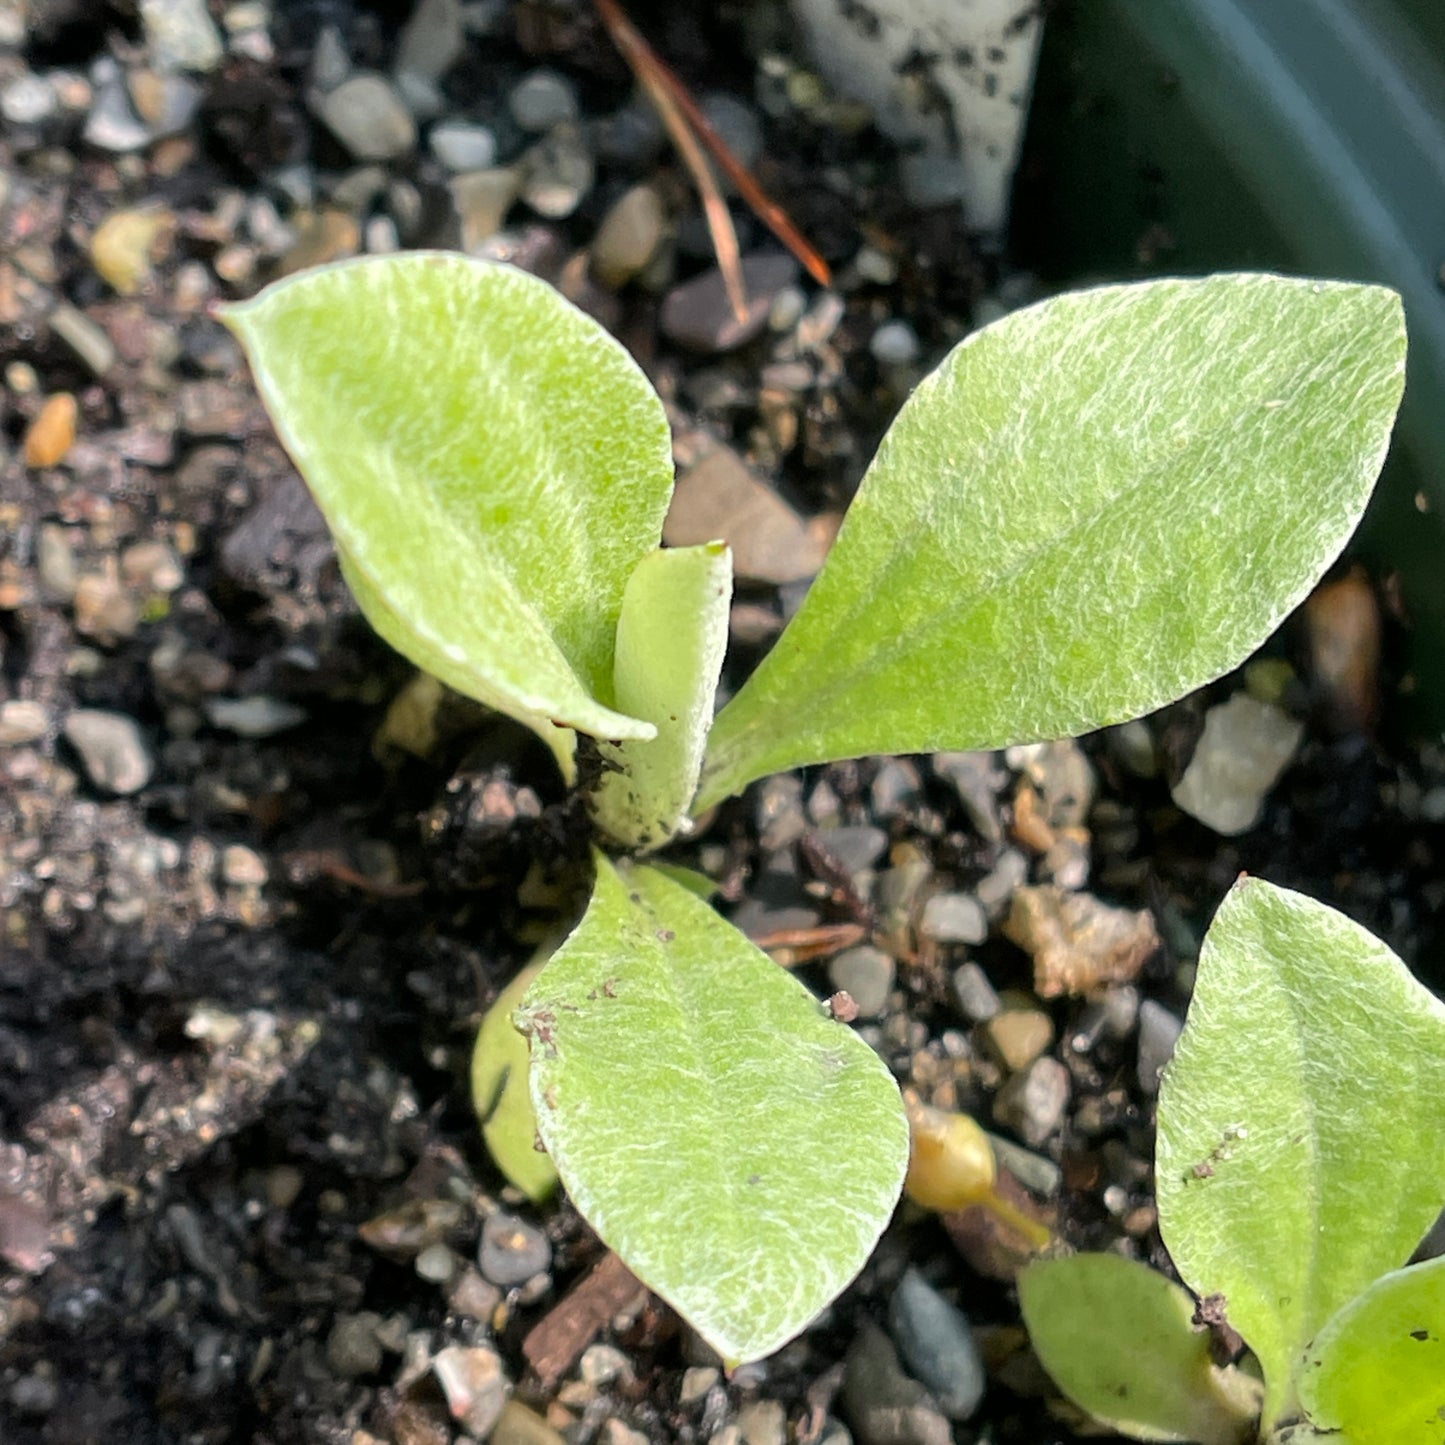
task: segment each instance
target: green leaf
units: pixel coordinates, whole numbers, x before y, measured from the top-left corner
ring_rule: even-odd
[[[529,1050],[527,1039],[516,1029],[512,1016],[547,961],[550,951],[544,949],[502,990],[484,1016],[472,1057],[471,1078],[472,1096],[488,1151],[507,1179],[535,1202],[547,1198],[555,1188],[558,1175],[548,1155],[536,1148],[537,1123],[528,1088]]]
[[[1228,1319],[1259,1357],[1267,1385],[1265,1424],[1270,1426],[1293,1404],[1297,1364],[1305,1345],[1335,1312],[1408,1257],[1445,1202],[1445,1108],[1445,1007],[1412,977],[1397,957],[1368,932],[1324,904],[1246,877],[1227,894],[1205,938],[1187,1022],[1160,1087],[1156,1172],[1161,1234],[1184,1280],[1200,1295],[1222,1295]]]
[[[777,645],[716,721],[696,809],[701,810],[768,772],[871,753],[972,749],[1075,734],[1145,713],[1227,671],[1250,653],[1303,597],[1355,527],[1379,471],[1403,385],[1405,337],[1399,297],[1383,288],[1254,274],[1111,287],[1054,298],[969,335],[917,389],[885,437],[822,572]]]
[[[603,775],[591,799],[594,816],[607,834],[627,848],[649,851],[665,844],[684,825],[694,793],[713,716],[715,695],[727,642],[732,583],[732,558],[725,543],[655,551],[642,560],[627,583],[616,641],[614,692],[617,706],[657,727],[656,738],[601,745],[601,753],[611,767]]]
[[[456,689],[544,731],[549,719],[605,738],[650,737],[652,727],[611,707],[613,640],[627,577],[656,543],[673,482],[669,433],[661,402],[621,345],[544,283],[519,271],[454,254],[420,252],[345,262],[287,278],[222,314],[243,345],[277,430],[330,525],[348,581],[375,628],[397,649]]]
[[[1300,1380],[1300,1401],[1316,1429],[1338,1430],[1351,1445],[1441,1445],[1445,1440],[1445,1257],[1385,1275],[1333,1317],[1314,1340],[1306,1355]]]
[[[1192,1324],[1193,1302],[1185,1290],[1143,1264],[1115,1255],[1091,1253],[1034,1262],[1023,1271],[1018,1282],[1022,1312],[1035,1351],[1055,1383],[1077,1406],[1110,1427],[1139,1440],[1200,1442],[1204,1445],[1236,1445],[1250,1436],[1258,1410],[1258,1383],[1232,1370],[1220,1370],[1212,1363],[1209,1335]]]
[[[898,1088],[877,1056],[797,982],[687,889],[643,864],[620,871],[598,853],[595,893],[584,919],[534,984],[517,1019],[532,1036],[531,1089],[542,1136],[576,1207],[636,1275],[676,1308],[731,1363],[761,1359],[793,1337],[844,1288],[866,1261],[899,1196],[908,1156],[908,1129]]]

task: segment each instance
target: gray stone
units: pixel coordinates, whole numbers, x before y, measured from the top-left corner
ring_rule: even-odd
[[[993,1116],[999,1124],[1014,1131],[1032,1147],[1038,1148],[1060,1127],[1066,1114],[1070,1095],[1070,1079],[1066,1066],[1050,1054],[1037,1059],[1026,1069],[1012,1076],[999,1092],[994,1101]]]
[[[551,1264],[551,1248],[546,1236],[539,1228],[506,1211],[497,1211],[488,1218],[483,1227],[478,1256],[478,1266],[483,1277],[501,1288],[513,1288],[546,1271]]]
[[[400,97],[414,119],[421,121],[435,120],[446,110],[446,100],[438,83],[414,72],[400,71],[394,74],[393,82]]]
[[[977,1411],[986,1387],[986,1370],[967,1317],[933,1288],[915,1268],[907,1269],[890,1299],[889,1330],[907,1371],[931,1391],[942,1411],[952,1420],[965,1421]]]
[[[938,752],[933,759],[934,772],[954,786],[975,828],[986,841],[997,842],[1002,839],[1003,831],[998,809],[998,795],[1008,782],[1008,773],[999,765],[998,754],[986,751]]]
[[[377,1333],[382,1319],[373,1311],[338,1315],[327,1338],[325,1349],[327,1363],[334,1373],[345,1378],[354,1378],[374,1373],[380,1368],[383,1358],[383,1349]]]
[[[1131,775],[1147,780],[1156,777],[1159,769],[1154,738],[1147,721],[1135,718],[1106,731],[1106,741],[1110,753]]]
[[[1292,760],[1303,735],[1303,726],[1277,708],[1240,691],[1224,703],[1208,709],[1202,734],[1184,774],[1171,791],[1177,806],[1221,835],[1236,836],[1248,831],[1260,820],[1266,796]]]
[[[841,1395],[843,1408],[859,1445],[953,1445],[950,1424],[927,1389],[904,1372],[893,1344],[878,1326],[865,1322],[846,1354]]]
[[[639,185],[631,188],[612,206],[599,226],[591,248],[591,270],[600,284],[615,289],[636,277],[649,263],[662,240],[666,216],[662,200],[656,189],[649,185]]]
[[[95,786],[113,794],[126,795],[136,793],[148,783],[154,770],[154,761],[136,721],[122,714],[98,709],[76,709],[69,714],[64,723],[64,734],[78,754],[88,777]]]
[[[551,220],[564,219],[572,214],[591,189],[595,175],[595,164],[580,127],[570,122],[557,125],[522,157],[521,168],[523,176],[522,197],[530,207],[540,215]]]
[[[988,919],[982,904],[972,893],[955,892],[937,894],[930,898],[925,905],[919,927],[923,936],[942,943],[981,944],[988,936]]]
[[[564,1437],[547,1424],[542,1418],[515,1400],[509,1400],[505,1406],[496,1425],[488,1437],[489,1445],[567,1445]]]
[[[43,523],[40,529],[36,555],[38,577],[44,594],[51,600],[68,600],[74,597],[77,584],[77,569],[69,528],[57,523]]]
[[[1043,1198],[1052,1198],[1061,1188],[1063,1176],[1062,1169],[1050,1159],[1023,1147],[1014,1141],[991,1133],[989,1139],[999,1165],[1007,1171],[1030,1192]]]
[[[442,1388],[451,1416],[475,1439],[486,1440],[502,1414],[510,1387],[499,1356],[489,1348],[452,1345],[440,1350],[432,1361],[432,1371]]]
[[[430,132],[429,143],[432,153],[445,168],[452,172],[467,172],[488,169],[496,160],[497,144],[494,132],[486,126],[457,120],[439,122]]]
[[[123,78],[118,67],[109,57],[104,57],[92,67],[94,87],[91,103],[83,129],[83,138],[87,144],[113,154],[123,154],[140,150],[151,141],[151,132],[135,113]]]
[[[318,99],[317,106],[320,117],[341,143],[359,160],[391,161],[410,152],[416,142],[416,128],[410,113],[395,89],[384,77],[373,73],[357,73]]]
[[[629,104],[597,122],[594,128],[594,141],[599,156],[610,163],[639,170],[650,164],[660,152],[665,142],[665,133],[654,109],[647,104]]]
[[[827,853],[853,875],[870,868],[880,860],[888,847],[888,836],[882,829],[869,825],[847,825],[822,830],[814,836]]]
[[[340,32],[335,25],[326,25],[320,30],[311,56],[309,77],[311,87],[318,92],[326,92],[336,89],[351,73],[351,61]]]
[[[1147,1096],[1157,1095],[1161,1072],[1172,1057],[1176,1043],[1183,1027],[1182,1022],[1174,1013],[1152,999],[1145,999],[1138,1007],[1138,1048],[1137,1075],[1140,1088]]]
[[[971,961],[960,966],[953,974],[952,981],[955,998],[964,1017],[974,1023],[985,1022],[998,1014],[1002,1007],[1001,999],[981,966],[975,962]]]
[[[828,973],[830,982],[835,989],[847,992],[858,1006],[859,1015],[864,1018],[876,1018],[884,1012],[893,986],[896,968],[894,958],[872,945],[861,945],[838,954],[829,964]]]
[[[0,115],[9,123],[18,126],[38,125],[49,119],[57,111],[58,103],[53,87],[44,77],[31,72],[22,72],[0,87]]]
[[[713,92],[704,97],[701,104],[703,114],[740,163],[749,170],[754,166],[762,152],[763,140],[761,124],[757,115],[751,108],[727,92]]]
[[[22,745],[37,741],[45,736],[50,726],[50,712],[40,703],[32,700],[12,699],[0,704],[0,747]]]
[[[999,854],[992,870],[975,884],[974,892],[990,918],[996,918],[1007,912],[1012,895],[1028,880],[1028,860],[1020,850],[1008,847]]]
[[[128,88],[135,110],[149,130],[152,140],[184,132],[192,124],[203,98],[203,89],[197,82],[182,74],[145,71],[130,76]]]
[[[395,67],[397,72],[434,81],[439,79],[459,60],[465,46],[460,0],[418,0],[416,7],[401,33]]]
[[[512,89],[507,98],[507,106],[514,120],[524,130],[535,134],[547,132],[562,123],[575,121],[579,114],[577,94],[571,80],[554,70],[540,68],[530,72]]]
[[[205,72],[212,70],[220,63],[224,53],[222,41],[204,0],[141,0],[140,11],[151,63],[158,70],[187,70]]]
[[[869,343],[869,350],[876,361],[885,366],[908,366],[916,362],[921,354],[921,345],[915,329],[905,320],[893,320],[882,323],[874,332]]]
[[[264,694],[258,694],[243,698],[210,698],[202,705],[210,725],[244,738],[259,739],[276,735],[305,721],[308,713],[301,707]]]
[[[741,263],[747,297],[746,316],[740,321],[733,312],[720,270],[712,270],[672,288],[664,300],[660,317],[661,330],[670,340],[689,350],[707,354],[731,351],[756,337],[765,328],[775,296],[794,281],[798,268],[794,258],[777,252],[750,256]]]

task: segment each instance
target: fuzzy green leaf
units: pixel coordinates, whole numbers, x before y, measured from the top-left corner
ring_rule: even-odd
[[[1269,1426],[1293,1405],[1298,1362],[1305,1345],[1327,1320],[1381,1275],[1402,1265],[1445,1203],[1445,1107],[1445,1009],[1380,941],[1339,913],[1304,896],[1245,877],[1226,895],[1205,938],[1188,1019],[1160,1088],[1156,1172],[1161,1234],[1184,1280],[1200,1295],[1222,1295],[1227,1316],[1261,1361],[1267,1386],[1265,1422]]]
[[[536,1148],[537,1126],[529,1092],[529,1049],[527,1040],[514,1026],[513,1015],[544,965],[549,952],[545,950],[503,989],[485,1014],[473,1052],[471,1072],[472,1097],[488,1151],[507,1179],[535,1202],[547,1198],[555,1188],[558,1176],[548,1154]]]
[[[1018,1278],[1020,1303],[1034,1350],[1057,1385],[1077,1405],[1103,1424],[1139,1440],[1197,1442],[1203,1445],[1237,1445],[1250,1435],[1258,1409],[1258,1384],[1237,1372],[1220,1370],[1212,1363],[1209,1335],[1192,1324],[1194,1305],[1189,1295],[1177,1285],[1141,1263],[1110,1254],[1083,1254],[1031,1263]]]
[[[639,560],[655,547],[673,482],[669,433],[661,402],[621,345],[544,283],[519,271],[454,254],[421,252],[346,262],[289,277],[222,314],[243,345],[278,432],[326,517],[359,604],[387,642],[458,690],[546,732],[549,719],[605,738],[650,737],[651,726],[612,708],[613,640],[626,580]]]
[[[1348,1445],[1441,1445],[1445,1440],[1445,1257],[1383,1276],[1330,1320],[1309,1347],[1300,1378],[1300,1400],[1315,1429],[1339,1431]]]
[[[732,554],[723,542],[655,551],[642,560],[627,583],[616,641],[614,696],[620,709],[657,727],[656,738],[601,744],[602,757],[609,763],[592,797],[593,814],[606,833],[625,847],[648,852],[665,844],[684,825],[695,790],[713,717],[715,693],[727,643],[732,581]]]
[[[972,334],[919,386],[887,434],[801,611],[716,723],[696,807],[700,810],[763,775],[793,766],[868,754],[979,748],[1076,734],[1152,710],[1232,668],[1259,644],[1305,594],[1356,526],[1382,462],[1404,379],[1405,334],[1399,297],[1384,288],[1253,274],[1111,287],[1053,298]]]
[[[584,919],[531,988],[517,1021],[532,1037],[531,1089],[542,1136],[576,1207],[636,1275],[667,1300],[731,1363],[760,1359],[791,1339],[844,1288],[866,1261],[898,1198],[907,1162],[908,1130],[898,1089],[880,1059],[801,986],[689,890],[643,864],[621,872],[598,853],[595,893]]]

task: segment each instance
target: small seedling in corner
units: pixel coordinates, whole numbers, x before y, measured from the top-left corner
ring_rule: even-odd
[[[516,1017],[530,1032],[530,1099],[545,1149],[578,1209],[612,1248],[731,1362],[761,1358],[798,1333],[858,1272],[891,1214],[908,1164],[909,1132],[898,1089],[880,1059],[818,1001],[721,918],[678,871],[643,861],[710,807],[773,771],[872,754],[989,748],[1088,731],[1156,708],[1237,665],[1305,595],[1353,531],[1378,473],[1403,384],[1405,337],[1399,298],[1383,288],[1252,275],[1114,287],[1054,298],[968,336],[915,392],[886,436],[809,596],[760,667],[714,718],[729,615],[732,558],[723,544],[663,550],[658,542],[674,479],[663,403],[619,344],[539,279],[457,254],[420,253],[349,262],[287,279],[227,312],[281,436],[329,522],[345,577],[379,634],[424,670],[536,730],[574,783],[580,755],[597,833],[595,893],[582,921],[531,982]],[[484,1109],[501,1109],[490,1073]]]
[[[1200,1300],[1143,1264],[1114,1255],[1086,1254],[1035,1262],[1019,1278],[1021,1302],[1035,1350],[1063,1393],[1101,1422],[1136,1439],[1235,1445],[1257,1440],[1279,1445],[1440,1445],[1445,1439],[1445,1257],[1402,1269],[1445,1201],[1445,1009],[1374,936],[1326,906],[1255,879],[1242,879],[1224,900],[1205,939],[1186,1027],[1160,1086],[1156,1172],[1159,1230],[1181,1275]],[[1214,1364],[1207,1324],[1236,1330],[1253,1353],[1250,1370]]]

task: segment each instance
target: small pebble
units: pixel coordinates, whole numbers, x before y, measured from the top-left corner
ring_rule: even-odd
[[[993,1112],[996,1122],[1016,1133],[1034,1148],[1041,1146],[1061,1125],[1066,1114],[1070,1095],[1070,1079],[1066,1066],[1049,1054],[1037,1059],[1025,1070],[1012,1076],[995,1097]]]
[[[798,268],[792,257],[776,253],[749,256],[741,263],[748,300],[745,318],[740,322],[729,303],[721,272],[715,268],[673,288],[664,299],[659,323],[665,336],[686,349],[705,354],[728,352],[755,338],[765,327],[776,295],[795,280]]]
[[[0,117],[15,126],[37,125],[49,119],[58,110],[58,101],[53,88],[45,78],[30,72],[24,72],[0,87]]]
[[[230,885],[258,887],[266,883],[269,875],[265,860],[252,849],[239,844],[225,846],[221,854],[221,872],[223,880]]]
[[[432,1371],[442,1388],[452,1418],[478,1440],[486,1439],[501,1416],[510,1387],[499,1356],[491,1348],[454,1346],[443,1348],[432,1360]]]
[[[376,74],[359,72],[319,98],[318,109],[321,118],[337,138],[357,159],[383,161],[397,159],[413,150],[416,139],[415,123],[399,95],[385,78]]]
[[[1138,1050],[1137,1077],[1140,1088],[1149,1097],[1158,1093],[1161,1072],[1172,1056],[1183,1025],[1178,1017],[1162,1005],[1151,999],[1145,999],[1140,1003],[1138,1013]]]
[[[512,117],[523,130],[535,134],[544,133],[563,123],[575,121],[579,115],[578,99],[572,81],[554,70],[539,68],[528,73],[512,90],[507,98],[507,105]]]
[[[140,13],[152,65],[161,70],[188,70],[204,72],[214,69],[220,62],[224,53],[221,39],[204,0],[140,0]]]
[[[50,726],[50,712],[36,700],[12,699],[0,703],[0,747],[22,745],[37,741],[45,736]]]
[[[843,1407],[859,1445],[953,1445],[951,1425],[925,1386],[904,1372],[893,1344],[878,1326],[865,1322],[846,1354],[841,1395]]]
[[[91,260],[98,274],[121,296],[136,295],[152,276],[152,248],[174,225],[174,214],[160,207],[114,210],[98,227],[91,240]]]
[[[869,342],[869,350],[876,361],[885,366],[909,366],[917,361],[921,352],[921,346],[916,332],[908,322],[900,320],[884,322],[875,330]]]
[[[137,723],[123,714],[97,709],[75,709],[67,716],[63,728],[66,738],[76,750],[87,775],[95,786],[110,793],[123,796],[136,793],[148,783],[154,770],[154,761]]]
[[[168,594],[178,589],[185,579],[184,568],[171,545],[161,540],[147,540],[132,544],[123,551],[120,560],[121,575],[126,584],[151,593]]]
[[[429,145],[433,155],[448,170],[455,173],[483,170],[492,166],[496,158],[497,144],[494,132],[486,126],[449,119],[434,126],[429,134]]]
[[[975,884],[974,893],[990,918],[996,918],[1004,914],[1014,893],[1028,881],[1028,861],[1024,854],[1016,848],[1007,848],[1000,853],[991,871]]]
[[[785,1410],[780,1402],[772,1400],[755,1400],[741,1406],[736,1421],[745,1445],[787,1445],[787,1426]]]
[[[638,275],[649,263],[661,242],[666,217],[662,200],[656,189],[649,185],[637,185],[625,192],[607,213],[599,227],[591,248],[591,270],[600,284],[611,289],[619,288]]]
[[[488,1445],[566,1445],[564,1437],[550,1426],[537,1414],[515,1400],[508,1400],[488,1439]]]
[[[574,123],[565,123],[557,126],[522,157],[522,199],[539,215],[550,220],[564,219],[574,212],[591,189],[595,173],[593,157],[585,142],[582,130]]]
[[[418,1277],[428,1282],[443,1285],[447,1284],[456,1273],[458,1262],[456,1255],[444,1244],[437,1243],[428,1246],[417,1255],[413,1266]]]
[[[51,330],[65,342],[97,377],[104,376],[115,363],[116,354],[114,345],[101,327],[69,303],[61,303],[50,313],[49,322]]]
[[[382,1322],[380,1316],[370,1311],[337,1316],[327,1339],[325,1349],[327,1363],[334,1373],[345,1378],[354,1378],[375,1373],[383,1362],[383,1349],[377,1332]]]
[[[924,936],[940,943],[981,944],[988,936],[988,920],[983,906],[974,895],[967,893],[942,893],[932,896],[925,905],[919,927]]]
[[[709,1392],[720,1378],[720,1370],[711,1366],[690,1366],[684,1371],[679,1394],[679,1404],[685,1407],[695,1404],[705,1399]]]
[[[454,208],[460,221],[462,245],[465,251],[472,253],[482,244],[498,234],[509,211],[521,192],[522,179],[514,168],[492,168],[455,176],[449,185]]]
[[[711,92],[701,100],[701,109],[705,117],[739,162],[750,171],[762,153],[763,138],[760,120],[753,109],[728,92]]]
[[[956,1422],[970,1419],[977,1410],[986,1389],[986,1370],[968,1320],[959,1309],[934,1290],[916,1269],[908,1268],[896,1288],[889,1304],[889,1330],[908,1371],[931,1391],[943,1413]]]
[[[980,965],[971,961],[960,966],[952,975],[952,984],[955,998],[964,1017],[974,1023],[983,1023],[997,1015],[1002,1007],[1000,997]]]
[[[1022,1070],[1047,1051],[1054,1041],[1054,1029],[1051,1019],[1040,1010],[1028,1008],[1008,1008],[999,1012],[984,1025],[983,1033],[991,1053],[1002,1066],[1012,1073]]]
[[[139,150],[149,144],[152,138],[150,130],[135,114],[120,69],[111,62],[107,64],[98,63],[93,69],[95,88],[83,130],[83,139],[90,145],[113,154],[124,154]]]
[[[65,457],[74,442],[78,417],[78,407],[75,397],[67,392],[58,392],[49,397],[26,430],[23,446],[24,455],[27,466],[38,469],[56,466]]]
[[[600,1343],[589,1346],[584,1352],[579,1363],[579,1378],[587,1385],[597,1387],[616,1381],[629,1382],[633,1377],[633,1370],[628,1356],[615,1346]]]
[[[866,944],[841,952],[829,963],[828,976],[833,987],[852,995],[860,1017],[877,1018],[885,1011],[894,980],[896,967],[894,958],[877,948]]]
[[[208,721],[215,727],[249,739],[261,739],[276,735],[298,725],[306,720],[308,714],[301,707],[263,694],[257,694],[243,698],[208,698],[203,705]]]
[[[46,1416],[54,1410],[60,1399],[60,1387],[53,1368],[47,1363],[42,1363],[29,1373],[19,1376],[10,1387],[8,1399],[18,1415],[35,1418]]]
[[[501,1288],[513,1288],[546,1271],[551,1264],[551,1248],[545,1234],[538,1228],[507,1212],[499,1211],[490,1216],[483,1226],[478,1261],[482,1275]]]
[[[451,1308],[458,1313],[483,1322],[489,1322],[502,1301],[502,1294],[498,1287],[483,1279],[476,1269],[469,1266],[454,1279],[448,1301]]]
[[[1262,816],[1266,797],[1294,757],[1303,735],[1303,726],[1277,708],[1241,692],[1207,711],[1202,735],[1180,781],[1170,790],[1176,806],[1223,836],[1237,836],[1252,829]]]
[[[654,161],[665,143],[665,133],[654,108],[644,103],[626,105],[595,123],[593,133],[598,156],[612,164],[639,172]]]
[[[441,79],[460,58],[465,48],[465,39],[461,0],[419,0],[400,34],[395,67],[398,73],[433,81]]]

